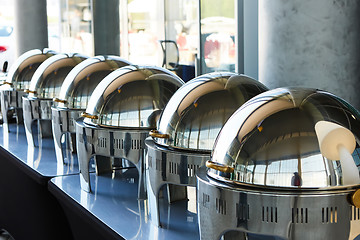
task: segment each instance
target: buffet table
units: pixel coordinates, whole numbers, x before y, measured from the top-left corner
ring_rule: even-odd
[[[23,125],[9,124],[9,132],[0,126],[0,215],[0,230],[5,229],[12,235],[14,239],[72,239],[71,229],[60,205],[52,194],[47,189],[47,183],[53,176],[75,174],[79,172],[76,159],[69,159],[69,164],[61,166],[57,166],[52,139],[44,139],[40,143],[40,147],[28,147],[26,139]]]
[[[68,218],[76,239],[84,239],[92,236],[88,233],[97,231],[103,235],[103,239],[119,239],[120,236],[125,239],[146,239],[150,240],[155,239],[199,239],[197,222],[197,218],[195,214],[186,210],[189,206],[187,201],[180,201],[170,205],[162,204],[161,213],[163,221],[163,228],[159,228],[152,224],[148,214],[148,207],[147,200],[137,200],[138,171],[134,168],[126,170],[119,170],[109,174],[97,176],[93,173],[90,179],[94,188],[93,193],[88,193],[80,189],[80,181],[78,175],[54,177],[49,184],[49,190],[59,201],[63,207]],[[82,231],[75,231],[78,227]],[[164,197],[161,201],[165,201]]]
[[[12,123],[9,127],[9,132],[0,127],[0,190],[2,196],[0,200],[0,230],[5,229],[16,239],[171,239],[199,239],[199,235],[194,201],[181,201],[170,204],[161,204],[161,219],[163,219],[163,228],[159,228],[153,225],[148,214],[148,207],[147,200],[137,200],[137,194],[138,174],[135,168],[118,169],[112,173],[98,176],[92,170],[91,181],[94,187],[93,193],[88,193],[80,189],[79,169],[75,155],[68,154],[67,164],[57,164],[52,139],[43,139],[37,142],[35,148],[28,147],[23,126]],[[164,198],[160,201],[168,201]]]

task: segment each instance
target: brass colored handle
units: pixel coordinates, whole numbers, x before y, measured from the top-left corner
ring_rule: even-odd
[[[96,115],[92,115],[88,113],[84,112],[80,115],[83,117],[93,119],[98,119],[98,116]]]
[[[26,93],[30,93],[35,94],[38,93],[36,91],[32,91],[32,90],[27,89],[23,91]]]
[[[62,103],[66,104],[67,102],[68,101],[64,100],[58,98],[54,98],[53,101],[55,102]]]
[[[149,133],[149,134],[151,137],[160,138],[168,139],[170,137],[169,134],[162,134],[158,132],[160,131],[155,130],[151,130]]]
[[[210,168],[223,172],[228,173],[232,173],[234,172],[234,168],[229,166],[224,166],[219,164],[212,161],[208,161],[210,160],[206,161],[206,167]]]
[[[351,201],[354,206],[358,208],[360,208],[360,189],[357,190],[353,193],[351,197]]]
[[[13,84],[14,83],[4,81],[3,84],[6,84],[12,86]]]

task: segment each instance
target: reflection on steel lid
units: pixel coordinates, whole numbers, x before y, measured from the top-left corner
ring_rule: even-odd
[[[40,65],[47,59],[52,56],[56,54],[54,51],[48,49],[38,50],[40,49],[35,49],[26,52],[19,57],[11,67],[6,81],[6,85],[11,87],[16,90],[21,90],[28,89],[32,77],[35,72]]]
[[[105,77],[95,89],[90,98],[86,111],[84,122],[88,124],[111,127],[151,128],[156,128],[156,122],[158,117],[170,98],[174,93],[183,83],[181,79],[166,69],[156,67],[140,66],[126,66],[114,71]]]
[[[126,66],[131,64],[122,58],[115,56],[96,56],[86,60],[82,62],[72,69],[66,77],[61,87],[59,96],[56,101],[58,102],[58,107],[65,107],[75,109],[85,109],[87,105],[89,99],[93,91],[100,81],[111,72],[121,67]]]
[[[221,131],[215,143],[212,158],[213,169],[209,169],[208,174],[218,179],[235,183],[249,184],[253,186],[296,189],[331,189],[349,184],[344,183],[344,177],[342,165],[342,161],[328,159],[320,152],[319,143],[319,136],[314,127],[319,121],[334,123],[338,126],[345,128],[351,131],[356,140],[355,151],[351,150],[352,157],[349,163],[358,174],[359,158],[360,116],[359,112],[342,99],[330,93],[320,90],[304,88],[279,88],[260,94],[249,101],[233,114]]]
[[[31,80],[30,85],[28,90],[25,90],[29,93],[29,97],[35,97],[45,99],[51,99],[57,97],[59,93],[60,89],[63,82],[68,73],[78,64],[88,57],[78,54],[58,54],[49,58],[42,63],[35,72]]]
[[[216,137],[224,124],[231,115],[243,104],[251,98],[267,90],[265,86],[259,82],[246,76],[232,73],[223,72],[221,73],[214,73],[202,75],[188,82],[180,89],[173,96],[164,110],[159,123],[158,132],[169,136],[166,138],[156,138],[156,142],[160,144],[176,148],[196,150],[207,151],[211,150]]]

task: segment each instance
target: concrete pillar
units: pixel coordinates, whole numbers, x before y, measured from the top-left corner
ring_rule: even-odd
[[[120,55],[120,30],[119,7],[119,0],[93,0],[93,20],[94,42],[94,51],[95,55],[105,54],[110,55]]]
[[[243,0],[244,6],[243,8],[244,10],[243,14],[244,18],[243,36],[244,34],[244,74],[249,76],[257,80],[259,79],[258,74],[258,0]]]
[[[331,92],[346,100],[360,110],[360,96],[358,92],[360,88],[360,0],[354,0],[277,0],[259,0],[259,80],[270,88],[289,86],[302,86],[323,89]]]
[[[16,55],[19,56],[25,52],[32,49],[42,49],[49,46],[48,45],[47,14],[46,5],[46,0],[15,0],[15,29],[14,29],[16,36],[16,48],[17,50]]]

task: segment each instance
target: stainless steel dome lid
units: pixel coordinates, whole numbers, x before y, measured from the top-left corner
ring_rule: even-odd
[[[304,88],[279,88],[261,94],[251,99],[232,115],[220,132],[214,146],[212,157],[212,161],[207,163],[209,176],[227,182],[249,185],[264,188],[311,190],[349,187],[359,183],[359,158],[360,116],[358,111],[342,99],[330,93],[320,90]],[[318,131],[315,131],[315,125],[320,122],[325,122],[348,131],[353,137],[353,147],[352,158],[346,162],[330,160],[323,155],[319,148],[320,137]],[[350,176],[344,166],[351,166],[356,182],[346,183]],[[340,143],[345,142],[340,133],[335,140]],[[337,147],[331,147],[332,151]]]
[[[19,57],[16,60],[10,69],[4,87],[8,86],[10,88],[17,90],[23,90],[28,89],[31,79],[33,75],[37,69],[44,61],[50,57],[55,55],[57,53],[49,49],[46,48],[42,50],[38,49],[34,49],[24,53]]]
[[[53,99],[59,94],[60,88],[65,78],[70,71],[78,64],[88,57],[75,53],[68,54],[62,53],[51,57],[44,61],[38,68],[35,72],[31,80],[30,84],[29,89],[24,91],[29,93],[29,98]]]
[[[174,93],[184,82],[177,76],[171,72],[163,68],[146,66],[135,66],[133,65],[120,68],[107,75],[94,90],[90,98],[86,111],[83,115],[85,117],[84,122],[87,124],[106,127],[121,127],[153,129],[156,128],[156,122],[158,117],[170,98]]]
[[[130,65],[131,63],[117,56],[94,56],[96,57],[89,58],[80,63],[73,68],[66,77],[62,85],[60,90],[59,97],[53,100],[58,103],[57,106],[63,108],[81,109],[85,109],[88,103],[88,101],[93,91],[100,81],[107,75],[114,70],[124,66]]]
[[[158,133],[161,137],[155,138],[156,143],[166,146],[180,149],[200,151],[211,151],[214,142],[220,130],[229,117],[243,104],[251,98],[259,94],[268,90],[264,85],[257,81],[246,76],[233,73],[223,72],[202,75],[188,82],[175,93],[164,110],[159,120]]]

